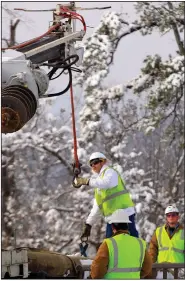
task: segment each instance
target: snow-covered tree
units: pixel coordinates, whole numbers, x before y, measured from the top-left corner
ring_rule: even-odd
[[[106,106],[107,100],[114,100],[122,99],[122,97],[130,88],[136,94],[140,96],[144,95],[146,101],[144,102],[145,110],[143,108],[142,120],[138,123],[138,127],[147,130],[145,131],[153,130],[158,126],[165,121],[165,130],[172,139],[174,139],[174,132],[179,132],[179,144],[183,146],[184,127],[182,122],[184,114],[183,108],[184,94],[184,58],[185,50],[183,45],[184,17],[184,2],[178,2],[174,3],[168,2],[159,3],[143,2],[138,2],[135,7],[139,17],[137,21],[130,23],[122,19],[122,16],[112,12],[106,13],[102,19],[100,24],[90,39],[88,39],[85,45],[86,49],[84,56],[83,69],[83,74],[79,79],[79,83],[84,83],[85,101],[85,105],[81,113],[82,134],[93,138],[95,129],[97,129],[103,117],[102,112]],[[153,56],[148,55],[144,61],[144,65],[139,76],[125,85],[114,86],[113,89],[108,89],[103,83],[103,79],[109,74],[109,67],[113,60],[115,53],[120,41],[126,36],[128,36],[139,30],[144,37],[156,30],[161,33],[165,33],[173,31],[177,45],[177,56],[173,58],[169,55],[169,59],[163,62],[161,57],[157,54]]]
[[[182,106],[184,85],[182,80],[183,66],[182,60],[184,47],[178,39],[183,28],[184,19],[183,14],[183,3],[179,2],[171,4],[165,3],[139,2],[136,6],[139,18],[137,22],[130,23],[124,19],[122,15],[111,12],[106,13],[94,33],[85,44],[85,51],[81,77],[78,73],[77,82],[84,86],[84,106],[81,111],[80,116],[81,129],[78,141],[78,155],[82,165],[82,176],[90,176],[90,169],[87,165],[89,156],[93,151],[101,151],[105,153],[114,167],[121,173],[132,196],[136,204],[137,218],[137,226],[142,237],[149,241],[154,229],[164,220],[164,209],[167,204],[175,202],[181,209],[183,216],[183,196],[184,192],[183,167],[184,162],[183,145],[183,126],[182,119],[184,114]],[[70,187],[73,176],[71,164],[73,160],[73,147],[72,130],[65,122],[61,122],[62,118],[55,118],[44,109],[45,105],[37,111],[36,116],[20,131],[2,138],[3,172],[3,196],[2,239],[4,247],[10,247],[14,240],[13,233],[16,228],[17,246],[42,247],[69,254],[79,251],[78,244],[82,226],[91,208],[94,191],[88,187],[77,189]],[[110,71],[116,50],[121,40],[125,37],[140,31],[144,36],[152,33],[154,29],[162,33],[173,31],[177,42],[178,52],[176,57],[169,56],[168,61],[164,62],[158,54],[146,58],[140,75],[125,85],[119,84],[109,89],[104,80]],[[92,235],[89,242],[91,246],[89,253],[93,253],[97,244],[103,240],[105,231],[105,225],[103,220],[99,220],[92,230]]]
[[[184,2],[174,3],[165,3],[138,2],[135,7],[139,17],[137,21],[130,23],[124,19],[121,15],[111,12],[106,13],[91,38],[87,39],[82,70],[83,74],[78,79],[78,83],[83,84],[85,103],[80,115],[81,127],[81,136],[83,145],[89,153],[95,150],[104,151],[126,180],[128,188],[136,203],[136,208],[138,215],[138,226],[143,237],[149,240],[156,225],[162,222],[165,205],[175,201],[179,205],[185,205],[182,199],[184,181],[182,169],[184,160],[183,143],[184,129],[183,125],[184,115],[183,107],[184,95],[184,49],[182,35],[184,28]],[[141,73],[138,77],[124,85],[116,85],[110,89],[105,85],[104,80],[108,75],[117,48],[120,42],[124,37],[139,31],[145,36],[151,34],[155,29],[160,33],[173,32],[177,43],[177,57],[172,57],[169,53],[169,59],[164,62],[158,54],[146,57]],[[136,98],[128,102],[128,96],[131,92],[141,99],[140,104]],[[139,157],[134,162],[133,148]],[[149,166],[145,165],[146,160],[150,162]],[[147,135],[153,131],[152,136]],[[144,139],[142,145],[140,138]],[[151,136],[155,141],[150,140]],[[139,132],[144,132],[146,136]],[[175,153],[170,152],[174,149]],[[143,228],[143,219],[145,223]],[[163,197],[160,196],[162,191]]]

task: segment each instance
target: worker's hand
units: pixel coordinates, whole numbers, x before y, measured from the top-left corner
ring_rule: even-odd
[[[88,224],[84,224],[82,233],[81,238],[81,239],[86,237],[87,239],[90,235],[92,226]]]
[[[89,183],[89,178],[76,177],[73,183],[73,185],[76,189],[77,188],[81,187],[81,185],[88,185]]]

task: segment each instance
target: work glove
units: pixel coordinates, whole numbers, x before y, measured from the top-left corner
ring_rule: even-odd
[[[88,185],[89,184],[89,180],[91,179],[88,178],[76,177],[73,183],[73,185],[76,189],[77,188],[81,187],[81,185]]]
[[[92,226],[88,224],[84,224],[83,231],[82,232],[81,239],[86,237],[87,239],[90,235]]]

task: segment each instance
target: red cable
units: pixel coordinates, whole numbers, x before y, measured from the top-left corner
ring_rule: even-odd
[[[19,48],[24,47],[32,43],[34,43],[41,39],[43,37],[49,34],[54,30],[60,26],[60,23],[57,24],[49,28],[49,30],[45,33],[41,35],[40,36],[30,40],[30,41],[25,42],[18,45],[13,46],[8,48],[2,48],[2,50],[12,49],[16,49]]]
[[[2,48],[1,50],[14,49],[20,48],[36,42],[45,36],[49,34],[54,30],[60,26],[61,24],[59,23],[55,25],[51,27],[50,27],[48,31],[40,36],[23,43],[21,43],[21,44],[6,48]],[[82,22],[84,29],[85,33],[86,31],[86,24],[84,18],[79,14],[68,9],[64,7],[61,7],[60,9],[62,13],[64,18],[71,18],[80,20]]]
[[[68,14],[63,14],[64,19],[65,18],[68,18],[77,19],[81,21],[84,27],[84,31],[86,32],[86,25],[84,20],[76,16],[66,15]]]
[[[75,119],[74,106],[73,91],[72,85],[71,83],[70,90],[71,103],[72,117],[72,121],[73,133],[74,149],[74,155],[75,163],[75,167],[79,169],[80,168],[79,165],[79,161],[77,151],[77,141],[76,134]]]
[[[86,32],[86,24],[84,19],[83,16],[82,16],[79,14],[75,12],[68,9],[68,8],[61,6],[63,7],[60,7],[61,14],[62,12],[64,16],[65,17],[77,19],[81,21],[84,27],[84,31]]]

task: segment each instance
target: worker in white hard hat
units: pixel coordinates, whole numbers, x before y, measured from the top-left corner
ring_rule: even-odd
[[[162,226],[158,227],[152,237],[149,247],[149,253],[152,257],[153,263],[157,262],[158,263],[184,263],[184,253],[185,255],[184,246],[184,227],[179,221],[179,211],[175,204],[173,204],[166,207],[165,211],[166,223]]]
[[[108,221],[110,222],[113,232],[113,236],[104,240],[100,246],[91,266],[91,270],[90,275],[92,279],[115,279],[113,280],[122,279],[134,279],[147,278],[147,279],[152,277],[152,260],[146,249],[146,243],[143,239],[139,238],[133,237],[129,235],[128,226],[131,222],[130,222],[128,214],[122,209],[117,209],[110,217],[109,215]]]
[[[89,161],[92,171],[95,176],[90,178],[76,178],[77,188],[80,185],[88,185],[95,188],[95,197],[93,207],[86,221],[81,238],[90,236],[91,229],[92,225],[96,223],[98,215],[103,215],[105,219],[118,209],[124,209],[129,216],[130,221],[129,228],[130,235],[138,237],[138,233],[135,224],[135,211],[134,204],[132,200],[128,191],[126,190],[125,185],[119,173],[114,169],[107,164],[107,158],[103,153],[99,152],[94,152],[90,157]],[[112,229],[110,224],[108,222],[106,232],[106,238],[113,236],[112,235]]]

